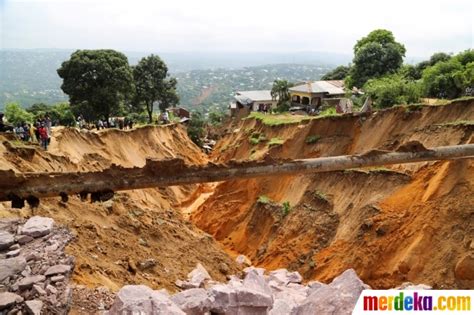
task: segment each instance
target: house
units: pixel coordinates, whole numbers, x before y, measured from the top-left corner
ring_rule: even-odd
[[[168,108],[167,111],[171,113],[176,117],[179,117],[180,119],[185,118],[190,118],[190,114],[188,110],[184,108],[180,107],[171,107],[173,108]]]
[[[331,105],[335,105],[339,103],[340,99],[345,97],[344,84],[343,80],[333,80],[329,81],[312,81],[289,88],[289,92],[290,94],[292,107],[301,107],[307,109],[318,109],[322,104],[323,100]]]
[[[269,111],[277,106],[277,99],[272,98],[270,90],[258,90],[256,91],[237,91],[234,96],[235,101],[235,105],[232,104],[230,107],[234,107],[235,110],[246,109],[250,111],[261,111],[265,110],[265,109]]]

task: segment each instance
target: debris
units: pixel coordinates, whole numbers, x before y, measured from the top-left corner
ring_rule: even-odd
[[[54,220],[50,218],[42,217],[38,216],[34,216],[27,221],[21,229],[21,234],[30,236],[34,238],[40,237],[49,234],[53,228]]]

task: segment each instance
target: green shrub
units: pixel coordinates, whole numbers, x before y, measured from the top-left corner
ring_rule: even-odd
[[[253,132],[249,138],[249,140],[250,144],[255,145],[257,145],[259,143],[267,140],[264,134],[262,134],[258,132]]]
[[[291,209],[291,207],[289,201],[284,201],[282,205],[283,215],[285,217],[290,213]]]
[[[322,192],[317,190],[314,193],[314,197],[317,199],[325,201],[329,201],[328,200],[327,196]]]
[[[305,143],[308,144],[312,144],[317,142],[321,137],[322,136],[316,135],[311,135],[307,137],[306,136]]]
[[[27,123],[32,123],[33,121],[34,116],[21,107],[18,103],[10,103],[5,106],[5,116],[8,122],[15,125],[18,124],[26,122]]]
[[[264,195],[262,195],[258,197],[257,202],[261,204],[268,204],[272,202],[272,200],[268,197]]]
[[[364,86],[365,92],[374,99],[374,104],[381,108],[386,108],[398,104],[409,104],[419,102],[421,95],[421,88],[418,82],[406,80],[403,76],[396,74],[392,75],[388,75],[381,78],[373,79],[369,80]]]

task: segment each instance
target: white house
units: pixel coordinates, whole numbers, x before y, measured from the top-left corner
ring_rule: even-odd
[[[236,109],[241,109],[246,108],[252,111],[261,111],[265,110],[265,109],[269,111],[277,106],[277,99],[272,99],[271,92],[270,90],[257,90],[255,91],[237,91],[234,96],[236,103]]]

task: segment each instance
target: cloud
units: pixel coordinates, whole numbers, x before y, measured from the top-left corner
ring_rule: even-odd
[[[298,1],[265,0],[213,1],[209,0],[135,1],[108,1],[77,0],[73,1],[39,0],[20,1],[0,0],[0,44],[5,48],[109,48],[137,51],[263,51],[285,52],[294,51],[324,51],[350,53],[356,40],[377,28],[385,28],[393,31],[397,39],[407,47],[408,55],[427,56],[436,51],[457,51],[473,47],[473,5],[471,0],[442,0],[424,1],[402,0],[394,1],[350,0],[328,1],[302,0]]]

